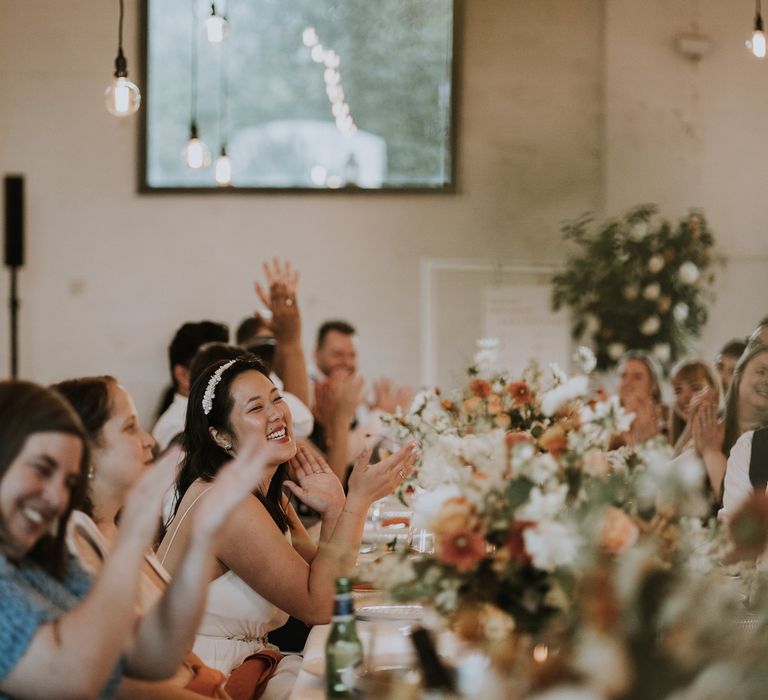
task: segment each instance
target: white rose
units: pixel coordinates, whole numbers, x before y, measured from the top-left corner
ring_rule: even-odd
[[[682,282],[692,285],[695,284],[699,277],[700,273],[696,265],[692,261],[687,261],[680,266],[678,273]]]
[[[657,333],[660,328],[661,324],[660,319],[654,315],[647,318],[640,327],[640,332],[644,335],[651,336]]]
[[[601,325],[600,320],[593,314],[589,313],[584,316],[585,327],[584,332],[588,334],[595,333],[600,329]]]
[[[634,241],[639,242],[643,240],[646,236],[648,232],[648,223],[645,221],[638,221],[631,226],[629,233],[629,238]]]
[[[678,302],[673,309],[673,316],[678,323],[682,323],[686,321],[689,315],[690,310],[687,304],[683,302]]]
[[[626,347],[623,343],[617,342],[612,342],[607,347],[607,353],[609,357],[613,360],[617,360],[625,353]]]
[[[637,285],[628,285],[624,287],[623,294],[626,300],[633,300],[637,298],[639,293],[639,289],[638,289]]]
[[[651,273],[655,274],[659,272],[663,269],[665,265],[665,261],[662,256],[657,254],[651,257],[648,262],[648,269]]]
[[[526,551],[532,559],[534,566],[545,571],[551,571],[560,566],[574,564],[581,543],[580,539],[574,528],[570,528],[559,522],[542,521],[524,531],[523,536]]]
[[[652,353],[660,362],[664,363],[668,362],[671,356],[671,349],[669,344],[665,343],[659,343],[654,345],[652,349]]]
[[[655,282],[646,286],[643,291],[643,296],[646,300],[653,301],[658,299],[660,295],[661,291],[661,287],[659,283]]]

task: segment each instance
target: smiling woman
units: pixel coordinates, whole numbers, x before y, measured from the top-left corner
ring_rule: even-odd
[[[3,614],[0,618],[0,694],[21,697],[112,697],[122,671],[119,659],[125,638],[133,622],[133,589],[137,580],[130,572],[152,534],[135,503],[126,512],[128,535],[121,540],[118,554],[93,589],[86,574],[68,557],[64,544],[65,526],[73,507],[81,501],[85,486],[88,452],[81,423],[59,395],[34,384],[23,382],[0,382],[0,597],[3,601]],[[151,497],[144,503],[144,513],[155,513],[158,505]]]
[[[272,660],[264,698],[288,697],[298,670],[297,657],[282,657],[267,643],[266,634],[287,622],[289,614],[310,624],[328,622],[332,608],[336,578],[347,573],[357,557],[366,512],[373,501],[390,493],[411,470],[415,450],[409,445],[377,465],[368,465],[369,453],[364,453],[349,479],[349,494],[346,499],[338,479],[322,460],[295,444],[290,412],[260,361],[240,358],[212,365],[198,377],[191,388],[184,438],[185,457],[177,483],[179,498],[175,515],[157,553],[168,570],[176,571],[183,545],[190,535],[189,524],[201,498],[221,479],[221,465],[251,443],[267,465],[263,480],[227,520],[215,545],[216,567],[209,590],[207,608],[193,649],[205,662],[226,673],[257,658]],[[283,492],[283,486],[321,515],[320,547],[314,545]]]

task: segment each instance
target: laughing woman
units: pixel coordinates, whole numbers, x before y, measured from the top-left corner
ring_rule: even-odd
[[[91,448],[88,485],[84,510],[73,513],[70,531],[70,545],[92,573],[99,572],[118,535],[117,519],[130,488],[151,467],[153,439],[140,425],[132,399],[125,389],[110,376],[69,379],[54,387],[69,401],[82,420]],[[207,588],[212,537],[216,528],[199,520],[202,514],[199,510],[196,514],[195,546],[186,555],[173,581],[151,551],[146,551],[142,567],[139,604],[145,625],[154,617],[159,618],[164,647],[181,644],[183,651],[188,651],[198,625]],[[123,699],[167,700],[200,697],[229,697],[229,681],[225,675],[205,666],[192,653],[186,653],[184,661],[169,681],[149,682],[126,678],[120,686],[119,697]],[[231,464],[226,471],[228,478],[219,479],[207,500],[208,518],[212,506],[219,512],[216,522],[262,478],[268,450],[260,449],[260,457],[253,459],[242,450],[240,463],[249,462],[250,475],[248,483],[231,480],[237,476],[238,463]]]
[[[140,562],[153,537],[162,496],[157,491],[166,475],[158,471],[142,478],[125,503],[122,529],[98,579],[93,583],[65,550],[65,530],[71,510],[81,502],[85,488],[89,452],[81,423],[66,403],[54,392],[29,382],[0,382],[0,597],[3,609],[0,619],[0,697],[75,698],[113,697],[123,671],[142,677],[159,677],[166,672],[168,658],[161,654],[150,660],[125,641],[133,639],[134,607],[139,581]]]
[[[267,648],[266,633],[284,624],[290,615],[311,624],[327,622],[331,617],[335,578],[349,572],[359,549],[366,512],[372,502],[390,493],[411,469],[415,450],[409,445],[377,465],[368,465],[369,453],[364,455],[350,476],[348,497],[328,465],[295,446],[290,412],[259,361],[238,359],[214,364],[195,381],[190,393],[184,439],[185,457],[177,483],[180,502],[157,554],[171,572],[176,570],[189,532],[189,520],[200,499],[219,478],[220,467],[250,439],[273,446],[268,472],[262,483],[238,506],[223,527],[215,546],[216,569],[213,573],[206,612],[193,649],[208,664],[226,673],[249,657]],[[314,546],[283,491],[284,486],[321,515],[320,546]],[[290,693],[298,667],[296,657],[284,657],[266,688],[264,698],[286,697]],[[285,480],[289,464],[293,481]]]

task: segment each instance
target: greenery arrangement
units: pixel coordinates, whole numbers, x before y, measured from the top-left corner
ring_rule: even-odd
[[[707,318],[706,302],[711,300],[712,271],[714,239],[702,214],[694,211],[674,227],[667,221],[658,219],[656,205],[642,205],[631,210],[621,218],[609,220],[593,231],[591,214],[563,226],[563,238],[576,244],[576,251],[567,259],[565,269],[553,278],[552,305],[555,311],[565,306],[572,312],[572,338],[592,344],[599,369],[609,369],[629,349],[648,350],[665,366],[689,352],[692,340],[698,336]]]

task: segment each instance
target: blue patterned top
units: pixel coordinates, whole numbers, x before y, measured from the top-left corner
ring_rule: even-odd
[[[0,599],[3,608],[0,617],[0,681],[6,677],[25,654],[39,627],[56,619],[74,607],[90,590],[91,581],[89,577],[71,556],[62,580],[57,579],[33,562],[25,560],[13,564],[0,552]],[[123,672],[121,661],[113,671],[108,682],[100,694],[99,698],[114,698]],[[12,697],[0,691],[0,699]]]

